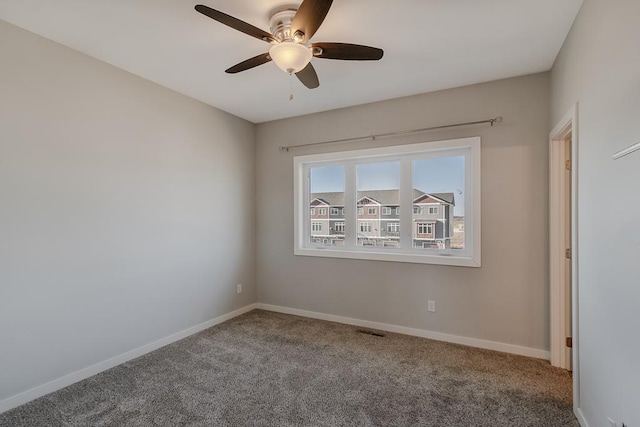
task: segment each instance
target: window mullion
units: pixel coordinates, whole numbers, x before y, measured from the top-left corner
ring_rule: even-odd
[[[302,235],[303,239],[302,241],[304,246],[308,246],[310,241],[311,231],[309,225],[311,221],[310,208],[309,210],[310,202],[310,173],[311,169],[310,165],[306,164],[303,167],[303,174],[302,185],[304,189],[304,194],[301,195],[300,200],[303,206],[302,213]]]
[[[404,156],[400,160],[400,240],[400,247],[406,250],[412,248],[412,226],[413,198],[413,193],[412,188],[413,184],[412,163],[412,158]]]
[[[356,169],[354,161],[344,164],[345,170],[345,212],[344,216],[345,222],[345,247],[350,248],[355,248],[356,246],[357,227],[356,214]]]

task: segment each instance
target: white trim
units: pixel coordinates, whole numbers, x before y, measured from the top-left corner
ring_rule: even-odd
[[[585,417],[580,408],[578,408],[574,406],[574,414],[578,420],[579,423],[581,427],[590,427]]]
[[[134,349],[56,379],[0,401],[0,413],[4,412],[40,397],[58,390],[112,368],[116,366],[175,342],[201,331],[209,328],[251,311],[257,308],[257,304],[254,303],[229,313],[220,316]]]
[[[453,335],[425,330],[394,325],[328,314],[261,303],[257,303],[257,308],[263,310],[287,314],[351,325],[424,338],[464,345],[474,347],[548,360],[549,356],[549,351],[515,345]]]
[[[579,219],[578,210],[579,142],[579,125],[578,120],[579,104],[575,103],[553,129],[549,134],[550,160],[550,232],[549,237],[550,243],[550,352],[552,365],[561,366],[557,363],[564,363],[564,313],[565,303],[564,292],[557,286],[559,274],[557,264],[553,260],[558,258],[559,239],[564,240],[564,234],[561,235],[554,225],[558,214],[553,207],[558,201],[559,178],[553,174],[561,169],[553,164],[559,161],[559,157],[564,146],[558,142],[562,141],[571,133],[572,144],[571,191],[572,202],[571,209],[572,221],[571,239],[572,257],[571,261],[572,325],[573,346],[572,350],[573,390],[574,412],[583,426],[587,425],[580,409],[580,364],[579,357],[580,353],[579,316],[579,260],[578,227]]]
[[[567,214],[565,206],[565,187],[566,183],[565,164],[565,152],[566,146],[565,139],[572,128],[570,122],[567,128],[563,128],[562,133],[555,135],[550,141],[549,151],[550,155],[549,178],[549,264],[550,308],[550,351],[551,357],[550,362],[554,366],[566,369],[570,368],[566,356],[567,348],[564,341],[566,336],[565,307],[567,302],[565,295],[565,279],[566,263],[564,251],[572,245],[565,237],[566,233],[565,220]]]

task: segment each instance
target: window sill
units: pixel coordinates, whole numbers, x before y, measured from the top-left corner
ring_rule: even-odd
[[[294,255],[300,256],[323,257],[368,260],[398,262],[428,264],[465,267],[481,267],[480,257],[475,258],[445,254],[403,253],[396,253],[384,251],[376,251],[340,250],[325,248],[295,248]]]

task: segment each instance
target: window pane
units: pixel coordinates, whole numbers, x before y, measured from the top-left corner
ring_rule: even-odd
[[[309,243],[322,246],[337,246],[344,245],[345,233],[344,208],[345,174],[344,166],[329,166],[327,167],[315,167],[309,169],[310,192],[309,197],[310,208],[309,227],[310,232]]]
[[[465,156],[448,156],[421,159],[413,161],[413,185],[414,189],[413,212],[413,247],[420,249],[464,249],[465,243],[464,231],[465,213],[464,199],[465,177]]]
[[[386,162],[361,164],[356,165],[357,199],[357,246],[398,248],[400,237],[398,208],[400,201],[400,161],[390,161]]]

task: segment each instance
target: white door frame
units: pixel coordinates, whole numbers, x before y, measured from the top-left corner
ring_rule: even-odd
[[[573,387],[574,393],[574,408],[579,408],[579,342],[578,269],[578,179],[578,104],[575,104],[552,130],[549,136],[550,166],[549,234],[550,302],[550,359],[552,365],[567,369],[565,336],[566,326],[566,303],[564,283],[565,268],[563,263],[565,249],[570,247],[572,251],[571,261],[572,329],[573,344],[572,353]],[[570,134],[572,143],[571,150],[571,242],[565,242],[565,205],[563,201],[563,194],[565,186],[565,143]]]

